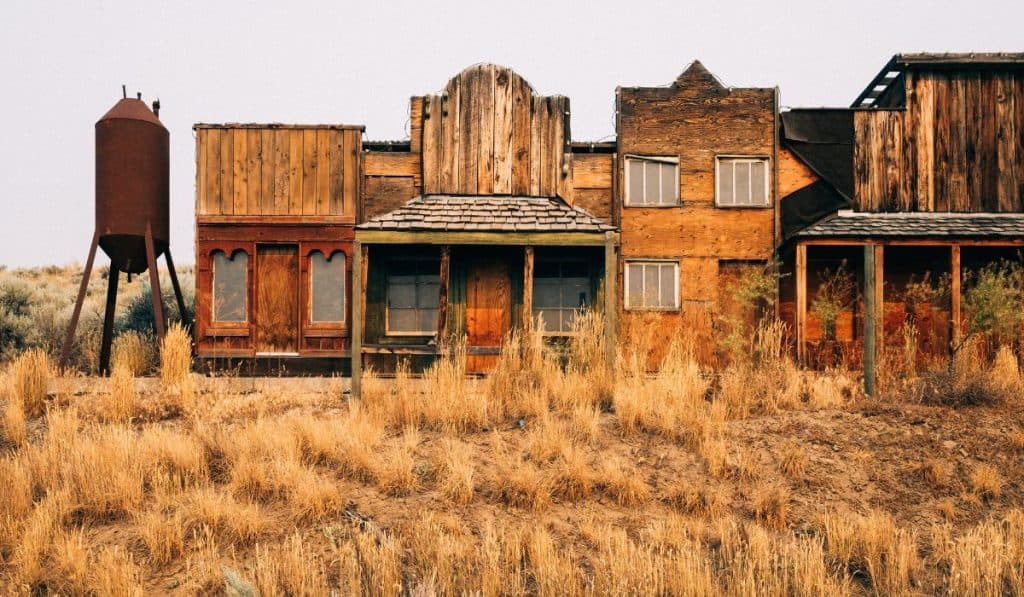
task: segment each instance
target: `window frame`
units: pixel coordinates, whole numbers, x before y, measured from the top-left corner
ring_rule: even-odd
[[[349,279],[349,252],[342,248],[313,246],[304,251],[307,264],[308,277],[306,290],[308,294],[305,323],[305,328],[313,330],[347,330],[350,315],[348,295]],[[342,300],[342,321],[314,321],[313,316],[313,310],[315,287],[315,268],[313,258],[316,253],[323,254],[327,263],[334,263],[335,259],[341,258],[342,264],[341,296]]]
[[[563,264],[583,264],[587,270],[586,277],[588,284],[588,298],[590,303],[586,308],[593,308],[595,299],[593,262],[581,257],[570,257],[568,258],[549,258],[537,259],[537,262],[542,262],[550,264],[557,264],[559,268],[559,280],[566,279],[561,274]],[[562,337],[572,337],[578,335],[570,330],[564,331],[560,330],[556,331],[539,330],[543,336]],[[535,266],[532,284],[534,290],[532,300],[536,302],[537,275],[536,274],[537,269]],[[537,312],[549,312],[544,309],[536,309],[532,303],[529,311],[535,323]],[[570,310],[564,307],[556,309],[559,313]],[[576,307],[574,311],[582,311],[583,308]]]
[[[435,317],[435,330],[417,330],[407,331],[391,329],[390,314],[391,314],[390,279],[393,274],[393,266],[398,261],[392,260],[388,264],[384,277],[384,320],[385,336],[402,337],[435,337],[440,331],[436,329],[437,321]],[[419,273],[410,275],[419,276],[436,275],[440,285],[440,259],[434,259],[426,257],[415,259],[401,259],[401,263],[429,263],[436,264],[436,274]],[[439,287],[438,307],[433,310],[439,311],[440,288]],[[420,311],[419,306],[415,310]],[[417,294],[417,303],[419,298]]]
[[[252,309],[250,293],[253,262],[253,254],[248,247],[235,247],[231,248],[219,247],[214,247],[209,250],[210,284],[210,296],[209,329],[213,331],[222,330],[248,330],[252,322]],[[217,272],[216,257],[217,253],[223,254],[231,263],[240,252],[246,256],[246,261],[244,269],[244,282],[242,292],[244,300],[244,320],[218,320],[216,303],[217,297]]]
[[[680,161],[678,156],[649,156],[634,154],[626,154],[624,158],[624,175],[623,206],[630,208],[667,208],[678,207],[682,206],[680,170]],[[631,203],[630,192],[631,185],[630,164],[631,160],[642,162],[651,162],[661,164],[670,164],[674,166],[676,196],[673,203]],[[644,176],[646,179],[646,167]],[[646,185],[643,185],[646,193]]]
[[[760,155],[720,154],[715,156],[715,207],[726,209],[764,209],[772,207],[771,171],[771,156]],[[764,204],[723,204],[720,193],[721,165],[723,161],[753,163],[757,162],[764,163],[764,178],[765,200]],[[735,181],[733,187],[735,198]],[[732,178],[735,180],[735,173]]]
[[[623,285],[623,307],[625,311],[644,311],[677,312],[681,310],[681,296],[680,287],[681,265],[679,259],[663,258],[649,258],[637,257],[624,260]],[[629,293],[630,283],[630,265],[655,264],[662,265],[673,264],[674,290],[674,306],[631,306]]]

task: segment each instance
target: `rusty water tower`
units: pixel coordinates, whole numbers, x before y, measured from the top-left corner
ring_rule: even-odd
[[[121,272],[131,275],[149,271],[156,331],[159,340],[163,339],[166,325],[156,258],[164,254],[182,320],[186,320],[186,310],[169,248],[169,133],[158,118],[160,100],[154,101],[152,110],[142,101],[141,94],[129,99],[123,89],[123,97],[95,125],[95,229],[78,295],[65,340],[61,364],[65,365],[70,352],[98,245],[111,259],[99,364],[101,372],[108,372],[119,278]]]

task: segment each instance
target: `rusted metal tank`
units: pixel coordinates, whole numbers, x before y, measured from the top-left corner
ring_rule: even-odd
[[[169,245],[169,134],[154,112],[141,99],[125,98],[116,103],[95,125],[96,172],[95,179],[96,228],[100,246],[110,258],[113,267],[128,273],[141,273],[147,269],[145,238],[149,226],[153,239],[155,258],[165,252]]]

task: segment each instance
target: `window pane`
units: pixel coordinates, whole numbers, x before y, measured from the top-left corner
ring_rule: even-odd
[[[675,272],[675,264],[665,264],[661,266],[661,276],[660,285],[661,289],[659,306],[664,307],[676,307],[675,297],[676,293]]]
[[[645,204],[657,204],[661,201],[658,200],[660,185],[659,178],[660,164],[653,162],[645,162],[645,181],[644,185],[645,195]]]
[[[557,311],[553,310],[535,309],[532,312],[534,322],[538,322],[538,316],[541,323],[539,329],[544,332],[553,331],[557,331],[558,321],[559,323]],[[551,322],[553,318],[555,322]]]
[[[750,205],[750,200],[749,196],[750,190],[750,166],[749,162],[738,162],[734,164],[735,172],[735,205]]]
[[[534,271],[534,278],[558,278],[560,274],[559,262],[553,261],[539,260],[535,262]]]
[[[388,313],[389,315],[389,330],[392,331],[402,332],[417,331],[417,311],[414,309],[399,309],[391,308]]]
[[[438,309],[424,309],[419,312],[419,325],[418,330],[432,333],[437,331],[437,325]]]
[[[643,293],[643,264],[628,264],[627,268],[628,287],[627,291],[628,307],[643,307],[642,299]]]
[[[245,322],[247,318],[246,304],[247,284],[247,253],[239,251],[229,258],[224,252],[218,251],[213,254],[213,320],[217,322]]]
[[[719,161],[719,203],[722,205],[734,205],[733,171],[733,163],[726,160]]]
[[[627,203],[639,205],[643,203],[643,169],[644,165],[641,160],[627,160],[629,183],[627,199]]]
[[[426,280],[421,279],[417,289],[417,306],[420,308],[429,308],[436,309],[439,304],[439,290],[440,286],[437,277],[431,277]]]
[[[344,322],[344,308],[345,256],[340,252],[333,253],[331,259],[327,259],[322,252],[316,251],[311,256],[311,279],[312,287],[311,322]]]
[[[389,279],[388,290],[388,300],[389,306],[393,309],[414,308],[417,306],[416,301],[416,293],[415,278],[410,276],[394,276]]]
[[[660,286],[659,283],[659,264],[650,264],[645,266],[644,297],[644,305],[650,307],[654,307],[659,305]]]
[[[565,278],[563,284],[563,306],[569,308],[578,309],[590,305],[590,286],[589,281],[585,278]]]
[[[673,164],[660,164],[661,172],[661,203],[668,205],[677,203],[679,183],[677,166]]]
[[[568,332],[572,331],[572,327],[577,311],[578,310],[572,309],[560,311],[561,319],[560,331],[564,332]]]
[[[765,205],[768,203],[765,177],[766,165],[764,161],[751,162],[751,202],[755,205]]]
[[[556,282],[543,282],[537,281],[535,283],[533,308],[541,309],[556,308],[562,306],[560,285]]]

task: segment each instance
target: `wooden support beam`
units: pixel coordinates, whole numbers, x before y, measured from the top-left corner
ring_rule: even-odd
[[[864,245],[864,290],[865,304],[863,356],[864,382],[864,391],[869,396],[875,396],[875,365],[876,361],[877,307],[878,294],[876,290],[877,278],[877,270],[875,266],[876,247],[872,245]]]
[[[350,354],[351,395],[355,398],[361,398],[362,354],[362,344],[364,328],[364,319],[363,312],[365,299],[363,277],[364,279],[363,267],[365,259],[363,252],[364,248],[358,240],[353,243],[352,297],[351,347]]]
[[[170,277],[175,295],[180,318],[182,325],[188,328],[191,326],[180,285],[177,277],[175,268],[169,247],[167,248],[164,255],[167,262]]]
[[[448,342],[448,304],[450,269],[450,246],[442,246],[440,252],[439,293],[439,297],[437,329],[438,341],[439,346],[446,346]]]
[[[885,317],[884,294],[884,245],[880,244],[873,245],[874,261],[875,292],[876,332],[876,362],[881,362],[881,358],[884,352],[885,340]]]
[[[798,363],[802,366],[807,366],[806,343],[807,297],[807,245],[801,242],[796,245],[796,274],[795,278],[796,288],[796,338]]]
[[[65,368],[73,345],[75,333],[84,301],[97,249],[99,236],[99,231],[96,230],[92,239],[80,286],[79,291],[65,338],[64,344],[61,355],[60,364],[61,369]]]
[[[534,267],[534,253],[535,251],[533,246],[525,246],[524,251],[523,296],[522,315],[522,325],[524,329],[531,329],[533,325],[533,289]]]
[[[614,371],[615,360],[617,351],[618,301],[617,296],[618,282],[617,278],[618,268],[618,258],[616,248],[618,238],[615,233],[609,232],[606,234],[605,255],[605,276],[604,285],[605,303],[604,307],[606,346],[606,359],[609,369]]]
[[[961,299],[962,270],[961,263],[961,247],[958,243],[951,246],[951,261],[950,272],[951,276],[950,297],[951,302],[950,307],[951,311],[950,315],[951,321],[951,347],[956,346],[960,343],[962,332]]]

